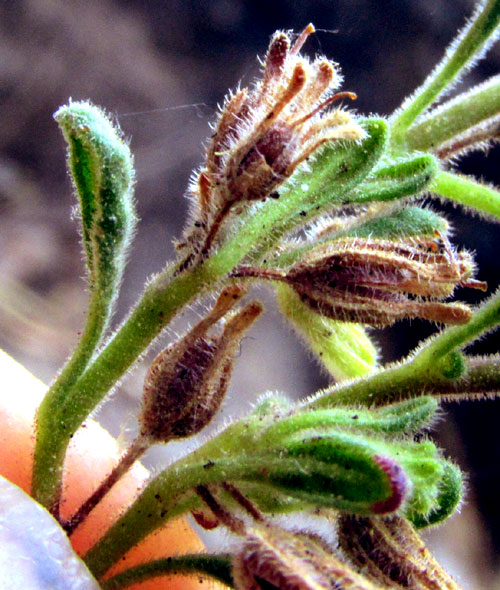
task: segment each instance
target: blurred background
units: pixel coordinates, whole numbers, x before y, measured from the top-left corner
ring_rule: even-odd
[[[126,274],[116,318],[117,325],[141,293],[146,279],[173,257],[172,239],[181,233],[188,205],[183,196],[191,170],[201,163],[209,125],[228,88],[250,84],[260,69],[256,57],[265,53],[270,35],[277,29],[299,30],[312,21],[319,31],[306,42],[305,53],[325,54],[340,63],[345,79],[343,88],[357,92],[356,110],[388,116],[425,77],[472,10],[472,0],[268,0],[262,3],[249,0],[14,0],[0,3],[0,346],[48,383],[76,342],[85,316],[86,298],[83,261],[78,235],[78,224],[72,211],[75,201],[64,164],[65,146],[51,114],[70,98],[89,99],[102,106],[115,118],[130,141],[137,167],[137,206],[140,222]],[[460,515],[427,536],[439,556],[469,590],[500,588],[498,572],[500,563],[500,480],[498,430],[500,401],[445,406],[446,412],[434,433],[448,454],[469,472],[467,501]],[[244,338],[229,396],[219,423],[248,411],[258,395],[266,391],[284,391],[299,398],[330,382],[280,318],[271,297],[263,290],[257,293],[267,301],[268,315]],[[97,414],[97,418],[121,440],[133,437],[134,419],[148,358],[197,316],[199,308],[187,311]],[[490,292],[498,286],[497,241],[500,235],[499,227],[446,205],[442,206],[455,229],[454,242],[476,252],[480,279],[489,281]],[[385,360],[399,359],[434,328],[416,321],[374,332]],[[499,149],[491,149],[487,161],[481,153],[462,160],[460,169],[500,184]],[[466,79],[472,85],[500,71],[500,46],[495,46]],[[147,456],[148,464],[162,464],[186,450],[170,444],[169,449],[156,449]],[[479,354],[498,349],[492,336],[473,348]]]

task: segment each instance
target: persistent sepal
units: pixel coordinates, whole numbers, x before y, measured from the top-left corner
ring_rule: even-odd
[[[322,541],[311,534],[288,531],[278,527],[261,525],[252,527],[247,533],[243,546],[235,555],[233,561],[233,573],[235,588],[239,590],[263,590],[271,588],[278,588],[284,590],[318,590],[340,588],[344,590],[383,590],[380,586],[372,582],[354,570],[351,565],[337,557]]]
[[[230,95],[226,100],[206,151],[205,163],[191,184],[191,196],[195,208],[193,212],[193,226],[188,229],[185,243],[204,253],[208,251],[232,205],[262,200],[269,196],[276,197],[284,181],[291,176],[295,169],[323,144],[360,140],[364,135],[364,131],[348,111],[340,108],[327,111],[326,106],[339,99],[357,97],[352,92],[333,93],[342,80],[335,64],[323,57],[311,62],[299,53],[308,36],[315,30],[310,24],[293,44],[286,33],[278,32],[274,35],[263,63],[263,76],[251,89],[243,88]]]
[[[229,311],[234,304],[243,296],[244,292],[236,287],[230,287],[222,292],[212,310],[189,332],[177,342],[160,352],[151,365],[145,379],[142,409],[139,419],[142,437],[152,442],[165,442],[194,435],[207,426],[219,409],[228,388],[234,360],[234,353],[245,332],[263,311],[262,305],[257,302],[250,303],[240,310],[227,318],[219,335],[208,334],[208,330]]]
[[[284,279],[299,295],[303,303],[319,313],[333,319],[358,322],[379,326],[389,325],[403,318],[420,318],[443,323],[458,324],[466,323],[473,314],[468,307],[459,303],[444,303],[437,300],[450,296],[457,285],[485,289],[484,283],[470,280],[474,270],[472,259],[466,252],[453,253],[445,240],[440,244],[437,240],[421,239],[410,242],[354,238],[346,238],[320,244],[286,272]]]

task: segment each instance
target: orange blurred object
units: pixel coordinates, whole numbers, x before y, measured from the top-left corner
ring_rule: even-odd
[[[34,413],[46,390],[46,386],[5,353],[0,350],[0,372],[2,376],[2,388],[0,392],[0,474],[26,491],[30,488],[34,439]],[[64,489],[62,508],[62,516],[68,518],[92,492],[117,461],[119,454],[117,443],[106,431],[93,420],[88,420],[72,439],[65,466]],[[126,476],[122,478],[73,535],[71,541],[78,554],[83,554],[95,543],[133,500],[149,475],[147,470],[137,463]],[[179,518],[154,533],[128,552],[121,561],[110,569],[105,578],[134,565],[170,555],[203,551],[203,545],[184,518]],[[215,583],[207,580],[202,582],[198,576],[171,576],[154,579],[130,586],[130,590],[189,590],[219,587]]]

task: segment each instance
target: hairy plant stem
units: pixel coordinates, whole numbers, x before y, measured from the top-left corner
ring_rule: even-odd
[[[134,545],[170,519],[201,506],[194,489],[201,485],[222,484],[227,481],[255,483],[262,479],[262,469],[265,463],[260,463],[256,454],[242,453],[242,449],[254,448],[256,436],[265,426],[256,416],[246,420],[235,423],[194,452],[167,468],[151,481],[131,507],[87,554],[84,559],[95,576],[99,578]],[[409,374],[408,367],[403,365],[390,368],[366,379],[321,392],[320,397],[307,404],[311,408],[332,407],[338,405],[385,405],[402,399],[431,394],[447,399],[496,396],[500,391],[500,367],[498,357],[469,359],[464,376],[454,381],[425,372]],[[259,442],[259,446],[270,444],[265,437]]]
[[[101,341],[109,320],[110,302],[111,297],[105,297],[101,289],[90,290],[92,294],[90,300],[86,323],[78,344],[67,363],[46,394],[37,413],[37,423],[44,422],[44,411],[47,407],[47,414],[51,414],[62,405],[69,391],[83,373]],[[60,484],[59,482],[57,497],[48,507],[55,518],[59,520]]]
[[[207,576],[221,582],[227,586],[232,587],[233,583],[232,572],[232,560],[229,554],[210,555],[204,554],[185,554],[187,555],[175,556],[151,561],[128,569],[101,583],[102,590],[119,590],[144,581],[159,577],[183,574],[195,574],[202,577]]]
[[[474,365],[465,374],[462,380],[453,381],[445,377],[447,361],[447,356],[476,339],[481,335],[497,327],[500,322],[500,292],[497,292],[478,309],[467,324],[452,327],[427,340],[414,355],[405,361],[385,368],[370,376],[326,389],[306,403],[307,407],[320,408],[342,405],[359,404],[370,406],[388,404],[415,396],[432,394],[436,395],[451,396],[455,393],[469,398],[476,394],[493,395],[500,390],[500,365],[496,359]]]
[[[83,503],[77,511],[63,526],[69,537],[75,530],[89,515],[97,505],[111,489],[117,481],[126,474],[133,465],[143,454],[150,446],[150,442],[139,435],[128,448],[117,464],[105,479],[101,483],[91,496]]]
[[[129,509],[83,557],[93,575],[99,578],[132,547],[148,535],[171,519],[201,506],[201,500],[194,490],[199,486],[214,484],[221,484],[227,480],[263,481],[262,471],[265,464],[259,458],[241,454],[242,439],[235,434],[240,429],[240,423],[235,430],[231,427],[194,453],[170,466],[151,481]],[[218,443],[216,451],[213,446],[213,440]]]
[[[439,171],[430,185],[429,189],[438,195],[488,215],[494,216],[497,220],[500,219],[500,192],[493,188],[475,181],[471,178],[444,171]]]
[[[84,371],[101,340],[109,319],[109,298],[103,297],[102,291],[96,289],[91,291],[91,296],[85,326],[77,346],[73,352],[70,358],[50,388],[46,395],[56,399],[62,398],[71,386],[76,382],[78,378]]]
[[[443,60],[434,70],[423,84],[403,106],[401,111],[396,115],[392,122],[391,145],[395,153],[407,150],[407,142],[408,130],[418,117],[422,113],[442,94],[481,51],[492,37],[500,21],[500,0],[487,0],[484,5],[477,9],[472,21],[462,31],[457,38],[457,43],[448,49]]]
[[[195,507],[197,501],[192,492],[196,486],[227,481],[237,481],[243,477],[247,481],[258,480],[261,475],[254,457],[241,456],[241,449],[252,447],[251,441],[256,431],[264,426],[257,420],[250,420],[233,425],[192,454],[166,469],[148,485],[130,509],[86,556],[86,560],[93,573],[99,577],[127,550],[167,520]],[[364,405],[371,406],[393,403],[402,399],[429,394],[441,395],[450,398],[454,396],[495,395],[500,388],[500,370],[498,359],[474,360],[466,367],[464,376],[453,381],[443,376],[448,355],[486,331],[493,328],[500,320],[500,294],[497,294],[478,310],[472,320],[468,324],[451,328],[428,340],[418,353],[405,362],[385,369],[371,376],[321,392],[319,396],[302,406],[312,408],[331,407],[337,405]],[[152,513],[148,520],[142,516],[147,513]]]
[[[500,76],[496,76],[485,84],[464,94],[445,104],[420,122],[413,125],[408,129],[407,142],[408,148],[413,150],[432,151],[442,144],[484,121],[500,113]]]
[[[321,391],[307,402],[307,407],[316,409],[340,406],[361,405],[371,407],[387,405],[406,399],[427,395],[435,396],[448,401],[457,401],[465,399],[471,399],[494,398],[500,396],[500,358],[473,358],[467,359],[467,368],[464,376],[456,380],[452,380],[434,375],[426,375],[415,372],[411,374],[407,363],[391,366],[370,377],[331,387]],[[369,385],[365,384],[368,379]]]
[[[301,219],[300,212],[311,207],[310,195],[300,188],[291,190],[280,199],[267,201],[257,211],[251,210],[242,219],[237,232],[209,258],[179,272],[179,265],[168,268],[149,284],[143,296],[129,317],[99,355],[72,386],[48,395],[44,398],[37,415],[37,435],[33,472],[32,493],[40,503],[57,515],[61,492],[62,468],[67,446],[73,434],[109,391],[178,312],[195,298],[210,291],[248,254],[258,246],[265,251],[277,241],[276,227],[283,231],[289,227],[282,228],[283,220]],[[338,173],[338,193],[327,192],[328,198],[323,196],[323,209],[329,200],[333,203],[365,177],[380,156],[387,126],[382,120],[366,120],[367,129],[374,135],[368,135],[362,143],[353,147],[356,156],[350,166]],[[316,215],[322,210],[319,205],[314,207]]]

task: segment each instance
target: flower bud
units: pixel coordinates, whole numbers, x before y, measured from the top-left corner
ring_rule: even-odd
[[[302,424],[295,421],[293,416],[265,432],[255,442],[255,451],[249,466],[243,457],[237,459],[248,473],[241,475],[240,479],[274,487],[277,492],[309,503],[362,515],[386,514],[401,509],[412,518],[426,518],[435,511],[440,511],[440,491],[448,463],[441,458],[435,445],[429,441],[416,442],[386,437],[383,431],[376,435],[377,420],[373,420],[373,430],[366,427],[351,431],[333,421],[328,425],[328,411],[319,411],[308,420],[308,413],[304,413]],[[265,466],[261,477],[258,471],[260,465]]]
[[[313,430],[306,433],[299,433],[290,439],[285,439],[274,451],[279,457],[278,461],[272,463],[270,457],[263,481],[290,496],[323,506],[327,506],[360,514],[381,514],[396,511],[411,494],[412,485],[398,459],[392,457],[400,454],[394,448],[385,444],[349,433],[341,432],[330,432],[326,434],[316,434]]]
[[[417,528],[424,528],[442,522],[452,515],[457,509],[463,497],[464,489],[462,474],[459,468],[455,465],[449,462],[444,462],[444,472],[440,482],[434,508],[426,514],[417,513],[409,510],[405,511],[406,518]]]
[[[163,351],[155,358],[145,378],[143,404],[140,420],[142,436],[156,442],[166,442],[172,439],[192,436],[207,426],[218,410],[227,390],[232,369],[234,353],[244,333],[262,312],[262,306],[259,302],[250,303],[227,320],[220,335],[211,336],[207,334],[207,329],[226,312],[243,293],[231,288],[223,292],[212,311],[181,340]]]
[[[346,379],[364,376],[374,370],[377,364],[377,350],[362,326],[354,323],[344,323],[337,321],[313,311],[310,306],[302,302],[296,292],[287,285],[277,284],[276,289],[277,297],[281,312],[287,317],[321,362],[336,380]]]

